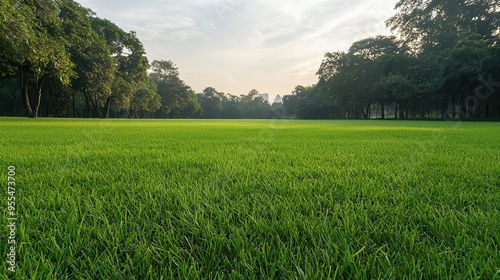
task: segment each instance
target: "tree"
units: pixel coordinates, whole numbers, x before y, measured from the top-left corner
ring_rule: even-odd
[[[3,4],[0,7],[0,77],[9,75],[12,76],[17,74],[19,65],[31,51],[29,47],[29,42],[33,41],[35,36],[33,28],[32,29],[34,16],[33,11],[24,1],[16,0],[5,0]]]
[[[396,103],[399,107],[399,118],[405,118],[404,112],[409,103],[415,95],[416,89],[414,83],[407,76],[400,74],[392,74],[383,78],[381,82],[385,89]],[[396,114],[398,114],[398,110],[396,110]],[[398,115],[395,116],[398,118]],[[395,107],[398,108],[398,106]]]
[[[265,101],[260,95],[256,89],[252,89],[250,92],[245,95],[240,95],[240,99],[242,111],[242,118],[265,118],[272,109],[270,104]]]
[[[153,79],[149,78],[145,84],[135,93],[130,105],[131,115],[136,118],[138,118],[142,115],[145,116],[149,113],[152,113],[156,111],[161,108],[161,98],[157,92],[157,85]]]
[[[448,119],[450,102],[452,107],[452,116],[456,116],[457,97],[463,100],[466,94],[477,81],[478,71],[471,68],[478,68],[472,63],[465,61],[466,57],[480,59],[479,57],[473,54],[478,44],[483,48],[496,46],[500,43],[499,34],[500,6],[498,0],[478,0],[462,1],[440,0],[401,0],[395,5],[398,12],[385,23],[394,31],[398,31],[405,44],[410,47],[413,53],[418,55],[418,65],[415,69],[417,74],[424,78],[418,81],[417,86],[422,96],[431,102],[438,101],[438,108],[443,118]],[[467,46],[470,48],[464,52],[463,46]],[[454,59],[459,59],[458,63],[450,62]],[[429,104],[429,111],[431,111],[431,104]]]
[[[105,91],[103,97],[106,99],[101,101],[104,105],[103,111],[97,110],[100,117],[109,118],[109,111],[112,101],[116,101],[115,106],[120,109],[128,109],[134,93],[146,81],[149,64],[145,54],[144,47],[133,31],[128,33],[125,32],[113,23],[108,20],[93,17],[92,22],[93,29],[101,36],[106,39],[110,52],[115,61],[116,68],[115,79],[111,85],[111,89],[108,94]]]
[[[332,52],[334,53],[327,52],[325,56],[316,75],[318,75],[320,80],[327,81],[331,79],[336,75],[348,64],[349,60],[347,54],[344,52]]]
[[[221,117],[227,119],[240,119],[242,116],[242,107],[239,100],[236,96],[232,96],[224,103],[223,108],[221,113]]]
[[[9,74],[18,73],[19,83],[22,93],[26,114],[30,117],[38,117],[40,105],[42,99],[43,87],[46,80],[52,78],[57,79],[64,84],[69,84],[70,80],[73,75],[73,65],[66,49],[66,43],[63,39],[63,34],[58,16],[60,7],[56,2],[49,0],[27,0],[19,1],[9,0],[1,7],[2,24],[0,24],[1,41],[0,46],[2,51],[0,55],[0,65],[3,65],[3,74]],[[30,88],[34,88],[34,94],[30,94]]]
[[[284,114],[289,116],[295,114],[297,108],[297,104],[298,96],[296,95],[285,95],[283,98],[283,108]]]
[[[98,116],[102,117],[101,107],[103,107],[107,99],[111,94],[116,75],[117,67],[110,48],[107,41],[102,32],[98,32],[99,28],[95,29],[96,25],[91,24],[97,20],[94,13],[90,10],[83,7],[71,0],[63,0],[59,17],[62,22],[62,26],[66,41],[70,43],[68,49],[75,67],[76,76],[72,80],[71,84],[72,92],[71,96],[72,104],[73,117],[76,117],[76,101],[78,92],[83,92],[86,101],[88,116],[92,118],[92,112],[96,112]]]
[[[289,116],[294,115],[299,116],[303,118],[309,118],[309,116],[315,112],[319,111],[319,104],[314,105],[310,103],[314,98],[314,96],[310,94],[316,86],[305,87],[301,85],[297,85],[291,93],[291,95],[285,95],[283,98],[283,108],[284,114]]]
[[[385,55],[392,54],[396,54],[402,51],[397,42],[396,37],[392,36],[377,36],[360,40],[352,44],[349,50],[349,56],[353,56],[368,60],[374,61]]]
[[[203,110],[198,100],[196,93],[191,89],[188,90],[187,98],[187,102],[183,109],[181,111],[181,116],[186,118],[199,117],[203,114]]]
[[[199,97],[199,102],[202,108],[203,112],[203,118],[219,118],[222,111],[222,104],[223,94],[218,92],[215,88],[211,87],[206,87],[203,91]]]
[[[300,101],[301,107],[301,114],[307,114],[316,106],[322,106],[323,117],[335,115],[331,110],[335,107],[342,112],[336,112],[337,115],[355,118],[370,118],[371,114],[371,107],[377,102],[383,100],[380,96],[382,92],[380,88],[381,72],[377,69],[381,60],[386,56],[400,53],[402,51],[394,37],[379,36],[361,40],[352,44],[348,53],[341,52],[331,53],[327,53],[317,73],[320,80],[317,85],[315,90],[310,92],[308,96],[312,97],[311,94],[318,94],[308,102]],[[324,105],[320,105],[319,100],[323,100]]]
[[[156,83],[158,88],[158,93],[162,99],[162,116],[170,116],[175,118],[182,117],[182,113],[186,113],[186,109],[189,105],[194,110],[199,111],[199,104],[196,106],[194,91],[179,78],[179,73],[178,69],[172,61],[161,61],[155,60],[152,64],[150,76]]]
[[[295,111],[297,117],[307,119],[327,119],[335,117],[342,118],[339,108],[335,106],[334,101],[333,103],[331,92],[327,84],[324,80],[320,80],[318,84],[307,87],[305,87],[296,93],[297,99],[297,103]]]
[[[499,43],[498,30],[500,15],[499,4],[497,0],[474,0],[466,1],[444,0],[399,0],[395,7],[398,13],[389,19],[386,23],[394,31],[398,31],[400,35],[404,40],[407,45],[412,47],[415,52],[421,52],[425,50],[437,50],[451,48],[458,42],[464,38],[484,40],[488,41],[492,44]]]

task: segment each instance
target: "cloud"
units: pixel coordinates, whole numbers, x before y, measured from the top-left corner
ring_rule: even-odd
[[[167,38],[168,38],[175,41],[181,41],[195,38],[200,36],[202,33],[195,30],[190,30],[192,31],[182,31],[170,32],[166,34]]]
[[[176,15],[178,16],[159,16],[154,19],[150,19],[151,21],[146,22],[146,27],[153,30],[160,32],[175,29],[179,29],[192,27],[196,27],[194,20],[186,16]]]
[[[309,85],[317,81],[315,74],[326,52],[345,50],[355,41],[372,36],[389,33],[383,22],[394,14],[393,7],[397,0],[382,1],[378,0],[274,0],[193,0],[187,1],[165,0],[124,1],[77,0],[85,6],[93,9],[100,17],[109,18],[125,30],[135,30],[146,48],[150,60],[156,59],[171,60],[178,64],[181,75],[195,90],[199,91],[208,86],[213,86],[222,91],[236,93],[245,93],[252,88],[273,94],[290,92],[298,83]]]
[[[175,16],[167,15],[157,15],[153,13],[129,13],[124,17],[132,21],[145,22],[146,27],[150,28],[157,31],[160,31],[172,29],[193,27],[196,26],[195,22],[192,18],[182,15],[173,15]]]

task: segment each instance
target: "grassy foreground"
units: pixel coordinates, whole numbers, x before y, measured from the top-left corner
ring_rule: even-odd
[[[372,121],[300,121],[110,120],[10,119],[0,117],[0,162],[2,178],[1,260],[0,275],[18,279],[324,279],[500,279],[500,125],[496,123],[463,123]],[[7,166],[16,166],[16,200],[18,213],[16,273],[8,272],[7,181]]]

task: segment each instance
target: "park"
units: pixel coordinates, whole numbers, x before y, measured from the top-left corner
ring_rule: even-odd
[[[1,279],[500,279],[500,7],[497,0],[450,1],[446,0],[272,1],[218,0],[188,1],[4,0],[0,6],[0,164],[2,183],[0,230]]]
[[[20,218],[16,239],[18,243],[16,275],[34,279],[49,278],[115,279],[140,275],[145,279],[212,279],[228,277],[234,279],[300,279],[393,278],[397,279],[474,277],[496,279],[500,265],[499,244],[500,177],[499,173],[500,127],[497,123],[392,121],[209,120],[96,120],[1,118],[2,165],[16,165],[17,202]],[[8,265],[1,267],[6,275]]]

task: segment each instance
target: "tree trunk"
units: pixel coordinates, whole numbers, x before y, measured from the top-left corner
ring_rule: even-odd
[[[431,119],[432,119],[432,97],[429,96],[428,111],[429,109],[428,118]]]
[[[76,102],[75,100],[76,90],[73,90],[72,93],[72,106],[73,114],[73,118],[76,118]]]
[[[94,111],[98,114],[96,115],[100,118],[103,118],[102,113],[100,109],[98,103],[99,105],[97,98],[95,98],[95,100],[93,101],[94,107]]]
[[[92,97],[89,92],[89,98],[91,102],[92,107],[97,114],[99,118],[102,118],[102,114],[100,109],[98,103],[97,97],[93,98]]]
[[[456,117],[456,95],[454,92],[452,95],[452,102],[453,106],[452,104],[453,108],[452,117],[454,120]]]
[[[448,104],[448,100],[449,99],[445,98],[441,101],[441,117],[444,121],[445,120],[449,118],[448,113],[448,108],[449,108]]]
[[[90,101],[90,97],[87,90],[85,90],[83,91],[85,102],[85,110],[84,117],[91,118],[91,114],[92,106]]]
[[[35,83],[37,90],[37,95],[38,93],[37,100],[34,115],[36,117],[38,117],[39,113],[40,106],[41,102],[42,95],[42,91],[45,80],[45,77],[42,78],[40,82],[40,77],[36,76],[35,79]]]
[[[99,116],[102,118],[104,118],[109,119],[110,109],[110,107],[112,99],[111,97],[108,97],[106,101],[105,108],[104,106],[103,113]]]
[[[33,112],[30,100],[29,93],[29,86],[28,79],[27,79],[24,74],[23,67],[21,64],[20,69],[20,85],[22,94],[22,98],[27,116],[30,118],[34,118],[35,116]]]
[[[381,102],[381,119],[384,120],[385,118],[385,103],[383,102]]]
[[[370,110],[371,104],[369,103],[366,108],[366,111],[363,112],[364,116],[364,119],[369,119],[370,117]]]
[[[28,81],[24,81],[23,84],[23,98],[25,106],[27,116],[30,118],[34,118],[36,117],[33,111],[30,100],[29,95],[29,90]]]
[[[52,99],[52,97],[54,94],[54,87],[52,83],[51,82],[50,89],[47,103],[46,110],[46,117],[49,117],[50,115],[50,111],[51,107],[50,107]],[[56,106],[56,111],[60,111],[58,109]]]
[[[420,103],[421,107],[421,119],[425,119],[425,107],[424,98],[422,98]]]

